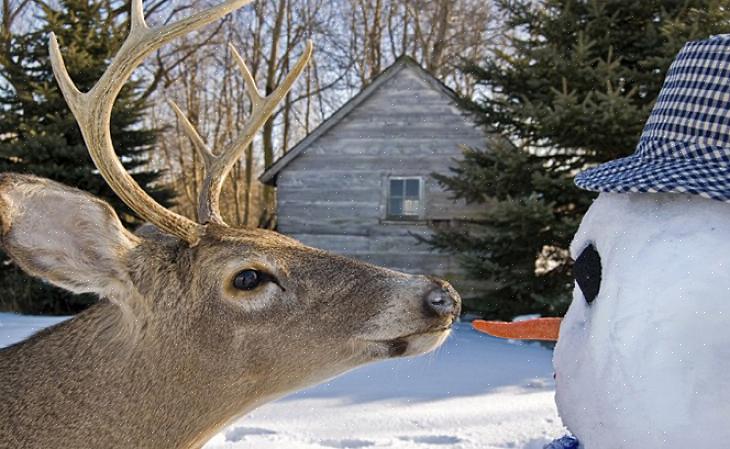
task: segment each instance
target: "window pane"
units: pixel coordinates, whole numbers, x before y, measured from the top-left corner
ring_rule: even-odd
[[[400,198],[391,198],[389,201],[388,210],[388,214],[392,216],[403,216],[403,200]]]
[[[406,192],[406,196],[416,198],[420,197],[420,179],[407,179],[405,188]]]
[[[403,196],[404,192],[404,181],[402,180],[390,180],[390,195],[391,197],[398,196]]]
[[[403,201],[403,215],[408,216],[417,216],[419,207],[420,201],[407,199]]]

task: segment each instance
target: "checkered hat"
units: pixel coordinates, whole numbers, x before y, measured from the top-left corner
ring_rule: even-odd
[[[696,194],[706,198],[730,202],[730,35],[719,35],[706,40],[687,42],[670,67],[657,101],[645,126],[635,153],[631,156],[606,163],[579,174],[575,180],[576,185],[584,189],[602,192],[675,192]]]

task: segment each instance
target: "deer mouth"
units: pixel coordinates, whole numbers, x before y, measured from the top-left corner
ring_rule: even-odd
[[[374,340],[370,342],[386,349],[386,356],[391,358],[398,357],[403,357],[420,355],[436,349],[444,342],[450,333],[451,329],[451,325],[411,333],[393,339],[383,340]]]

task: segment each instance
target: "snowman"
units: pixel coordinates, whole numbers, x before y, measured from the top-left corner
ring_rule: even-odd
[[[730,34],[685,44],[672,64],[634,154],[584,172],[575,181],[580,188],[601,192],[586,214],[571,245],[576,282],[572,304],[563,320],[547,318],[513,323],[475,322],[476,328],[500,337],[557,340],[554,356],[557,407],[562,420],[573,435],[546,447],[579,447],[587,449],[730,448],[730,203]]]

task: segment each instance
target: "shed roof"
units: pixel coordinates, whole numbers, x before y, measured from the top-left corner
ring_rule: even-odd
[[[285,154],[274,162],[258,179],[265,184],[276,185],[277,175],[292,161],[301,155],[311,144],[346,117],[350,112],[356,108],[388,81],[404,68],[408,67],[416,70],[421,78],[428,83],[436,90],[447,96],[452,100],[458,102],[456,93],[433,75],[418,64],[415,60],[408,56],[400,56],[395,62],[375,77],[369,85],[342,106],[310,133],[301,140]]]

